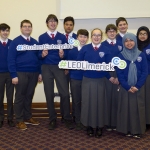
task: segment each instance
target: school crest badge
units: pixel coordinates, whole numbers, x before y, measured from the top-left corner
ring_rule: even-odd
[[[61,40],[57,40],[57,44],[61,44],[63,42]]]
[[[147,56],[148,55],[150,54],[150,49],[147,49],[146,52]]]
[[[142,61],[142,57],[139,56],[137,59],[138,62],[141,62]]]
[[[103,52],[99,52],[99,55],[101,58],[104,57],[105,53]]]
[[[118,45],[118,50],[121,51],[122,50],[122,46]]]

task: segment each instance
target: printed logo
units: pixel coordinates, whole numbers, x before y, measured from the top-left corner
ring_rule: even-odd
[[[99,52],[99,55],[101,58],[104,57],[105,53],[103,52]]]
[[[116,66],[120,69],[125,69],[127,65],[125,61],[120,59],[119,57],[116,57],[112,58],[112,59],[111,63],[115,66]]]
[[[138,62],[141,62],[142,61],[142,57],[139,56],[137,59]]]
[[[23,45],[18,45],[16,49],[18,50],[16,51],[22,51],[23,49]]]
[[[68,41],[69,44],[74,46],[77,47],[78,47],[80,43],[79,42],[79,41],[74,39],[73,37],[69,36]]]

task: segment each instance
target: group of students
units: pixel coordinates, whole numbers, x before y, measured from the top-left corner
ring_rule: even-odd
[[[64,25],[65,33],[62,34],[56,30],[58,23],[58,19],[54,14],[50,14],[46,19],[46,24],[48,28],[48,31],[39,36],[38,42],[30,36],[32,31],[32,23],[28,20],[23,20],[20,25],[21,35],[17,37],[12,41],[8,38],[10,27],[6,24],[0,24],[0,108],[0,129],[3,125],[4,115],[4,108],[3,103],[5,86],[6,84],[7,108],[7,116],[9,126],[14,127],[15,125],[13,121],[13,101],[14,85],[15,87],[14,110],[16,121],[16,127],[19,129],[24,130],[28,129],[26,124],[39,125],[40,123],[32,117],[31,110],[31,106],[34,93],[37,82],[43,81],[44,89],[49,115],[49,129],[52,130],[57,127],[57,115],[54,106],[54,79],[60,96],[60,106],[62,118],[61,120],[69,130],[74,128],[74,121],[76,130],[86,129],[88,136],[94,136],[98,138],[102,136],[104,125],[107,131],[117,130],[119,132],[123,133],[127,136],[131,136],[139,139],[146,129],[146,124],[150,125],[150,97],[148,93],[150,86],[150,35],[148,27],[143,26],[139,28],[136,35],[127,32],[128,26],[127,20],[120,16],[116,21],[116,26],[112,24],[107,25],[105,31],[107,38],[106,40],[102,42],[103,32],[98,28],[93,29],[91,32],[91,43],[87,44],[90,35],[86,29],[78,29],[77,34],[73,33],[74,23],[73,17],[66,17],[64,20]],[[113,57],[118,57],[126,62],[128,66],[124,69],[120,69],[116,67],[114,72],[90,70],[64,70],[59,68],[58,65],[61,60],[87,61],[90,63],[110,63]],[[63,44],[68,43],[68,38],[71,37],[78,40],[80,44],[72,49],[68,50],[51,50],[45,49],[41,51],[36,50],[18,51],[16,49],[18,45],[50,44]],[[70,85],[72,100],[72,114],[70,114],[70,106],[69,83],[70,81]]]

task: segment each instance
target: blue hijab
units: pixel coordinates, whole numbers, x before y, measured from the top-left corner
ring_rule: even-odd
[[[123,38],[122,40],[123,46],[123,51],[121,52],[124,58],[130,61],[129,67],[128,78],[128,85],[132,86],[136,86],[135,85],[137,82],[137,68],[135,63],[134,63],[137,59],[141,52],[137,47],[137,39],[135,35],[131,33],[126,33]],[[127,38],[128,39],[129,39],[135,42],[135,46],[131,49],[126,48],[124,44]]]

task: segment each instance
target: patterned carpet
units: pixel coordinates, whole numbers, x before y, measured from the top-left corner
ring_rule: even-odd
[[[46,118],[41,118],[37,120],[39,120],[41,124],[37,126],[28,125],[28,129],[24,131],[21,131],[16,128],[10,128],[7,124],[5,120],[4,125],[0,130],[0,150],[150,150],[150,130],[146,132],[146,134],[140,139],[134,139],[130,137],[126,137],[123,135],[115,131],[109,132],[104,130],[104,132],[103,136],[99,139],[98,139],[94,137],[89,137],[87,136],[85,131],[81,131],[71,130],[66,129],[64,125],[60,121],[60,119],[57,120],[57,127],[55,130],[51,130],[53,131],[48,130],[48,126],[49,120]]]

